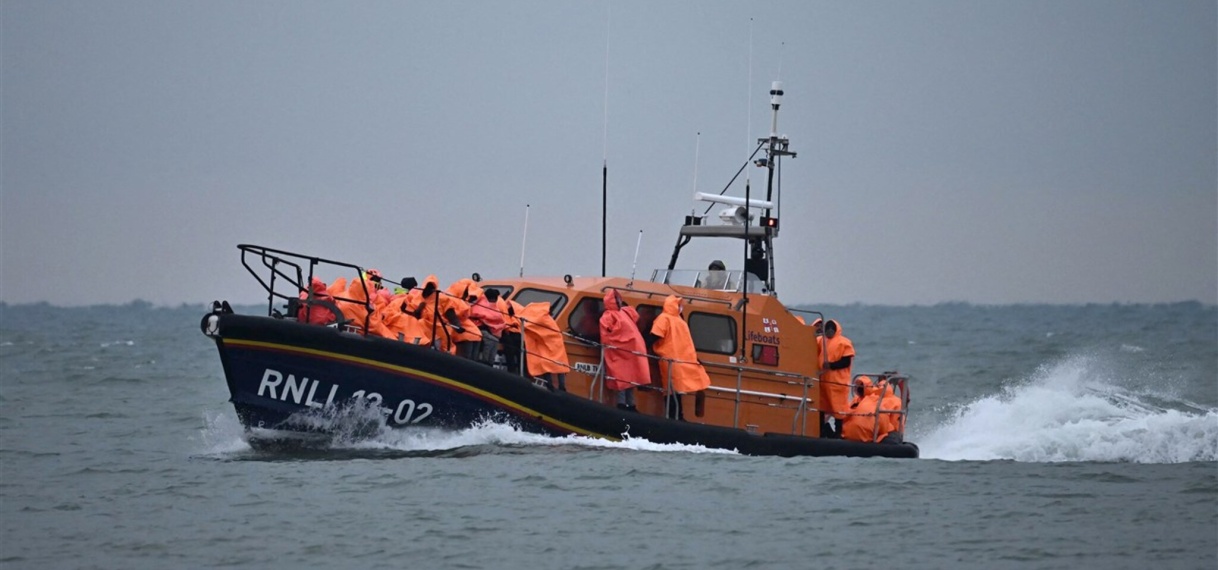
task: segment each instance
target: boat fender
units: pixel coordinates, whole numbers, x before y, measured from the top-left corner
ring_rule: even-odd
[[[219,337],[219,315],[214,313],[209,313],[202,318],[201,325],[201,330],[205,336],[214,337]]]

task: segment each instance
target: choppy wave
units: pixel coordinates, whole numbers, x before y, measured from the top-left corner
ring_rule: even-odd
[[[1218,410],[1203,407],[1175,394],[1150,391],[1132,392],[1121,387],[1096,358],[1079,356],[1042,368],[1027,380],[1005,388],[998,394],[979,398],[949,413],[945,420],[925,434],[915,434],[924,458],[951,460],[1011,460],[1027,462],[1097,461],[1106,462],[1167,463],[1218,461]]]

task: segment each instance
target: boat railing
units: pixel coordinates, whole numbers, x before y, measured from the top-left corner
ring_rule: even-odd
[[[627,286],[616,286],[610,285],[602,288],[602,291],[615,290],[635,296],[641,296],[649,300],[654,299],[663,299],[673,294],[667,291],[655,292],[638,290]],[[683,299],[700,301],[715,304],[719,304],[728,307],[732,307],[732,302],[727,300],[702,296],[692,295],[682,295]]]
[[[364,321],[360,329],[366,334],[373,308],[369,299],[375,287],[369,285],[365,270],[358,265],[251,244],[238,244],[243,266],[259,283],[267,294],[267,316],[282,317],[286,316],[275,308],[276,299],[285,301],[289,318],[295,318],[295,312],[291,309],[293,304],[304,302],[306,306],[319,305],[329,308],[331,304],[314,298],[309,285],[321,265],[354,270],[358,276],[365,293],[365,301],[334,295],[332,301],[359,304],[366,308]],[[340,326],[344,324],[343,313],[334,312]],[[338,309],[336,303],[331,310]],[[252,266],[251,261],[259,267]]]
[[[773,407],[786,407],[794,411],[790,433],[806,436],[808,413],[820,411],[814,407],[808,393],[815,385],[816,378],[799,374],[745,366],[700,362],[692,362],[624,349],[564,333],[572,342],[599,349],[599,360],[589,384],[587,398],[603,402],[605,397],[605,380],[611,379],[634,385],[637,389],[650,390],[656,389],[652,383],[609,377],[604,366],[606,350],[616,350],[667,364],[667,375],[663,380],[665,393],[671,395],[675,393],[672,376],[676,364],[693,364],[709,368],[723,368],[736,377],[735,387],[729,387],[712,385],[707,388],[708,397],[731,400],[733,404],[733,428],[739,428],[741,411],[745,405],[756,404],[743,399],[750,396],[777,402],[758,404]],[[772,390],[745,389],[743,385],[747,374],[749,382],[761,382],[777,386]],[[665,402],[665,418],[675,419],[673,409]]]
[[[888,433],[895,433],[903,439],[909,407],[910,396],[909,392],[908,377],[895,371],[886,371],[878,373],[868,372],[855,373],[851,380],[851,395],[856,398],[861,395],[861,378],[865,377],[880,387],[880,394],[873,409],[858,410],[845,415],[872,418],[872,441],[878,441],[879,437],[880,421],[884,415],[897,415],[895,429]],[[887,395],[890,390],[898,396],[901,402],[899,410],[888,410],[882,409],[883,398]]]
[[[815,388],[818,378],[799,374],[745,366],[737,364],[727,364],[700,362],[701,365],[709,369],[715,368],[726,370],[729,376],[735,376],[735,387],[711,386],[708,391],[733,401],[733,427],[739,428],[739,421],[742,405],[751,403],[743,400],[745,395],[777,401],[777,404],[765,403],[771,407],[782,407],[789,402],[794,402],[791,434],[807,435],[807,418],[810,412],[819,412],[809,395],[810,390]],[[799,395],[783,391],[747,390],[742,387],[747,373],[750,381],[758,381],[780,387],[787,386]]]
[[[718,377],[735,376],[735,386],[712,385],[707,388],[707,397],[733,401],[733,428],[740,428],[740,415],[745,406],[756,405],[785,408],[793,410],[790,434],[806,435],[809,417],[827,411],[815,405],[811,392],[820,389],[820,383],[834,383],[818,377],[735,364],[725,364],[699,361],[691,362],[644,353],[604,344],[566,332],[556,331],[563,334],[567,343],[594,348],[598,351],[598,362],[593,371],[575,368],[576,372],[584,373],[591,377],[586,398],[605,402],[605,380],[609,379],[604,363],[606,350],[617,350],[667,364],[668,373],[663,380],[663,387],[655,387],[650,380],[643,382],[612,378],[632,385],[641,390],[662,390],[670,396],[675,393],[672,376],[676,364],[697,364],[709,370],[719,369]],[[876,409],[874,414],[873,441],[878,437],[879,425],[878,418],[883,414],[898,414],[899,418],[895,432],[903,436],[909,405],[908,377],[894,371],[868,372],[855,374],[848,387],[852,389],[861,375],[886,381],[884,385],[896,391],[902,400],[900,411]],[[761,383],[772,387],[768,389],[744,389],[745,379],[754,384]],[[531,352],[522,343],[522,353],[528,358],[546,358]],[[672,407],[665,402],[665,418],[676,419]],[[760,402],[745,401],[747,397],[764,400]],[[540,325],[523,322],[522,327]],[[525,376],[522,359],[521,374]],[[865,412],[859,415],[873,415]]]
[[[753,273],[742,270],[697,270],[657,269],[652,271],[651,282],[672,285],[678,285],[711,290],[737,293],[743,291],[743,284],[747,282],[749,292],[767,294],[765,282]]]

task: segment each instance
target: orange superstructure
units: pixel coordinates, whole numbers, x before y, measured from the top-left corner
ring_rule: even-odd
[[[805,325],[774,296],[751,294],[746,305],[743,293],[612,277],[572,277],[569,284],[561,277],[482,281],[482,288],[495,288],[519,302],[541,299],[550,301],[555,321],[563,333],[572,370],[567,379],[568,392],[612,405],[610,392],[603,389],[601,344],[587,323],[599,318],[605,291],[616,290],[626,302],[640,312],[640,321],[659,314],[668,295],[680,296],[684,304],[683,318],[690,326],[699,360],[711,378],[704,415],[687,421],[744,429],[757,433],[771,432],[813,436],[819,435],[817,413],[820,407],[816,376],[820,355],[812,328]],[[664,393],[666,383],[657,366],[652,367],[652,387],[638,391],[638,406],[640,413],[665,416]]]

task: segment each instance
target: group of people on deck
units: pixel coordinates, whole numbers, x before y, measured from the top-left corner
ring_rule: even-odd
[[[379,336],[427,346],[491,365],[501,345],[507,370],[520,371],[522,333],[529,356],[523,360],[528,376],[544,379],[550,389],[566,391],[565,379],[570,366],[562,333],[551,315],[548,301],[523,305],[500,297],[496,288],[483,289],[470,278],[460,279],[441,292],[437,277],[429,275],[420,286],[410,280],[391,292],[386,288],[380,272],[372,268],[349,282],[341,276],[329,285],[314,276],[309,291],[301,292],[297,320],[319,325],[339,323]],[[611,289],[604,294],[604,309],[599,319],[600,338],[605,347],[605,387],[615,393],[617,407],[636,412],[635,389],[652,383],[647,348],[639,327],[639,313],[622,299],[620,292]],[[667,297],[663,312],[654,319],[650,332],[657,339],[653,347],[664,378],[671,378],[676,417],[683,418],[680,407],[680,394],[700,392],[710,386],[710,378],[698,360],[691,333],[681,314],[681,299],[675,295]],[[338,315],[328,307],[337,307]]]
[[[389,291],[379,271],[370,269],[349,282],[343,276],[328,285],[314,276],[307,291],[301,292],[297,320],[321,326],[339,322],[374,335],[428,346],[489,365],[494,363],[501,346],[505,369],[543,379],[551,390],[566,391],[566,375],[570,370],[565,340],[545,301],[523,305],[500,297],[497,288],[484,289],[467,277],[442,290],[436,276],[430,275],[419,286],[412,278]],[[821,353],[819,388],[822,415],[821,436],[877,443],[903,431],[902,401],[885,377],[851,379],[851,365],[855,354],[852,342],[842,334],[839,321],[818,319],[811,324]],[[618,408],[637,412],[636,388],[653,384],[649,351],[640,327],[639,312],[626,303],[618,289],[607,289],[599,322],[599,342],[604,346],[604,387],[614,392]],[[658,360],[660,374],[669,397],[667,415],[684,420],[680,395],[697,394],[700,403],[711,380],[698,358],[689,328],[682,315],[682,298],[670,294],[648,330],[654,341],[650,350]],[[522,359],[522,338],[529,356]]]
[[[880,442],[898,437],[904,430],[903,402],[885,376],[874,379],[863,374],[852,380],[851,369],[855,351],[851,340],[841,333],[841,324],[834,320],[824,321],[818,318],[812,324],[821,353],[819,392],[822,413],[821,432],[822,436],[867,442]]]
[[[638,386],[651,385],[651,374],[647,347],[640,329],[638,312],[626,303],[617,289],[610,289],[605,292],[603,300],[604,309],[599,320],[600,341],[605,347],[604,367],[606,387],[617,392],[617,406],[623,410],[636,411],[635,391]],[[689,328],[682,316],[682,302],[680,297],[670,294],[665,300],[662,312],[654,318],[649,332],[656,339],[651,349],[659,359],[660,374],[665,381],[665,391],[670,393],[666,414],[680,420],[684,420],[680,397],[685,394],[696,394],[700,401],[710,384],[710,377],[699,361]]]
[[[421,286],[410,278],[390,292],[378,270],[370,269],[349,282],[342,276],[327,286],[320,278],[312,277],[309,291],[301,293],[297,320],[324,326],[338,322],[369,334],[437,348],[469,359],[492,364],[501,344],[507,368],[514,370],[520,369],[522,317],[543,324],[549,317],[549,303],[535,303],[527,307],[500,297],[497,289],[484,289],[468,278],[458,280],[442,291],[437,276],[429,275]],[[551,354],[545,349],[553,345],[552,339],[537,338],[533,350],[543,357]],[[539,376],[558,366],[529,362],[530,371],[536,366]],[[558,330],[550,318],[550,327],[540,327],[536,334],[545,335],[549,329]],[[562,364],[566,364],[565,348],[561,353]],[[337,315],[330,307],[338,308]]]

